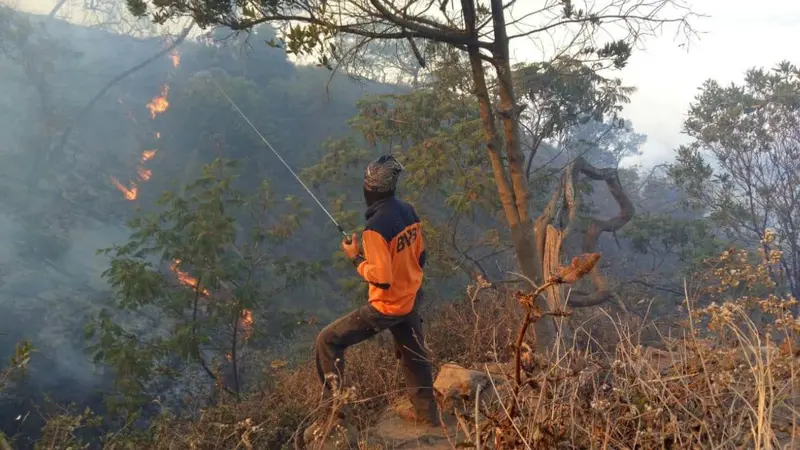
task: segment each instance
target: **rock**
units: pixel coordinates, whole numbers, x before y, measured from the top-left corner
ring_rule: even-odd
[[[405,399],[389,407],[375,426],[371,428],[365,433],[369,443],[377,445],[381,448],[394,449],[411,449],[448,450],[453,449],[449,440],[457,441],[457,425],[454,417],[445,415],[443,427],[437,427],[424,424],[418,424],[404,419],[398,416],[395,411],[409,406],[410,402]]]
[[[457,399],[472,400],[479,386],[482,392],[492,387],[492,379],[486,372],[476,370],[468,369],[453,363],[447,363],[442,366],[434,382],[434,389],[443,397],[447,399]],[[502,383],[502,373],[500,373],[498,378],[495,379],[495,385]]]

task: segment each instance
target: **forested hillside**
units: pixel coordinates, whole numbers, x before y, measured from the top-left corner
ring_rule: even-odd
[[[618,78],[634,50],[665,25],[692,36],[693,13],[661,5],[618,0],[586,11],[569,2],[556,2],[530,14],[542,22],[520,35],[501,1],[411,2],[405,10],[392,1],[269,2],[232,9],[228,2],[105,0],[81,6],[82,19],[61,20],[58,7],[50,17],[32,15],[0,5],[0,193],[0,349],[11,361],[0,374],[0,448],[449,448],[775,448],[800,442],[798,322],[800,153],[800,70],[790,62],[750,70],[730,86],[709,79],[686,111],[685,132],[690,139],[668,164],[653,167],[624,165],[647,141],[623,108],[636,90]],[[397,195],[413,204],[422,219],[427,260],[420,306],[444,427],[425,438],[390,414],[403,396],[400,362],[386,336],[380,335],[347,351],[348,389],[324,401],[312,355],[315,335],[335,318],[366,301],[368,286],[341,254],[339,224],[347,234],[364,230],[364,166],[388,152],[403,164]],[[511,61],[509,42],[555,29],[574,35],[541,62]],[[603,31],[618,25],[631,34],[608,39]],[[335,427],[331,419],[345,408],[352,419]],[[303,434],[311,423],[326,424],[323,435]]]
[[[259,188],[265,180],[275,187],[273,195],[276,211],[291,211],[295,203],[305,205],[304,192],[258,138],[213,89],[205,77],[209,74],[250,114],[259,128],[297,170],[315,163],[323,141],[348,134],[347,119],[356,113],[356,103],[363,95],[393,92],[400,88],[372,83],[358,84],[342,76],[333,77],[325,68],[297,67],[288,62],[285,52],[265,45],[272,32],[266,25],[248,48],[242,40],[190,40],[115,83],[87,109],[86,104],[119,75],[160,53],[170,42],[162,38],[139,39],[92,27],[83,27],[3,10],[4,18],[15,27],[2,37],[7,51],[2,61],[2,164],[2,251],[3,345],[7,353],[19,339],[31,339],[37,349],[24,382],[11,393],[2,415],[6,433],[13,434],[27,425],[13,419],[37,406],[27,398],[33,394],[40,405],[46,392],[61,404],[71,401],[99,407],[111,373],[87,359],[84,327],[89,319],[108,305],[109,287],[100,275],[108,268],[108,259],[94,254],[98,249],[125,242],[128,236],[126,220],[157,209],[156,202],[164,191],[185,189],[217,157],[239,161],[237,186],[247,193]],[[330,293],[335,277],[319,281],[308,281],[267,299],[277,312],[311,309],[325,319],[349,306],[348,300]],[[287,255],[299,263],[323,265],[337,247],[337,235],[315,210],[303,217],[304,234],[321,236],[319,240],[294,239],[271,248],[275,260]],[[265,333],[274,337],[282,331],[265,326]],[[282,327],[288,320],[279,315],[275,320]]]

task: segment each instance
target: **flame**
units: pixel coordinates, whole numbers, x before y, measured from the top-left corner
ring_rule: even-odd
[[[141,163],[143,164],[147,161],[151,159],[156,153],[156,150],[145,150],[142,154],[141,159]]]
[[[152,174],[152,170],[144,168],[144,167],[137,168],[137,169],[139,176],[142,181],[147,181],[151,178]]]
[[[158,130],[155,134],[155,139],[160,139],[161,135],[161,134]]]
[[[169,85],[164,83],[160,94],[152,99],[151,102],[146,105],[148,109],[151,113],[151,117],[154,119],[156,115],[164,112],[168,109],[169,105],[167,98],[169,91]]]
[[[125,187],[120,181],[111,175],[111,180],[114,185],[122,192],[126,200],[132,201],[137,199],[137,187],[135,183],[132,183],[130,188]]]
[[[197,279],[192,277],[188,274],[180,270],[178,267],[181,261],[182,260],[176,258],[170,266],[170,268],[177,277],[180,283],[190,287],[195,288],[198,283]],[[201,293],[206,296],[210,295],[207,289],[202,289]]]
[[[174,68],[178,68],[178,67],[180,63],[180,55],[178,51],[173,49],[170,53],[170,57],[172,61],[173,67]]]
[[[254,321],[253,320],[252,311],[248,309],[244,309],[242,312],[241,325],[243,329],[244,335],[245,340],[249,339],[252,335]]]

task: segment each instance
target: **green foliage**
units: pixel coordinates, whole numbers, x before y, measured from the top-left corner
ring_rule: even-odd
[[[609,79],[598,74],[595,69],[577,59],[569,57],[562,57],[546,63],[520,64],[515,69],[516,82],[523,98],[535,106],[523,112],[523,121],[533,123],[531,134],[542,139],[549,139],[557,137],[579,125],[584,125],[592,121],[602,123],[609,119],[611,123],[621,126],[618,116],[623,104],[629,102],[629,96],[634,92],[635,88],[623,86],[620,79]]]
[[[34,350],[32,343],[28,340],[23,340],[15,345],[15,349],[14,352],[10,358],[8,364],[4,370],[0,371],[0,392],[12,381],[25,373],[29,362],[30,362],[31,354]]]
[[[484,175],[491,169],[483,144],[483,136],[476,102],[472,97],[456,90],[454,84],[459,68],[443,66],[437,73],[439,82],[422,87],[410,93],[366,97],[357,104],[359,113],[350,120],[351,129],[363,137],[362,145],[352,139],[329,142],[319,163],[307,170],[304,175],[315,184],[324,185],[331,196],[349,199],[334,204],[362,204],[360,188],[365,164],[380,154],[390,152],[400,159],[406,168],[398,193],[414,204],[424,218],[426,242],[430,250],[428,272],[431,277],[452,275],[464,258],[450,243],[455,240],[478,249],[497,243],[495,232],[482,237],[486,230],[464,228],[484,225],[480,219],[497,212],[499,205],[493,179]],[[352,212],[349,216],[340,215],[348,225],[356,225],[349,220],[361,214]]]
[[[102,417],[98,416],[87,408],[78,413],[71,413],[74,409],[74,405],[70,405],[64,412],[55,416],[49,418],[42,430],[42,434],[34,446],[34,450],[43,450],[53,448],[62,448],[69,449],[86,448],[90,445],[85,440],[78,436],[78,432],[83,429],[91,429],[99,427],[102,423]]]
[[[662,258],[671,255],[676,255],[680,263],[681,273],[685,275],[690,274],[706,259],[719,253],[722,249],[723,245],[714,234],[710,222],[699,219],[691,219],[675,218],[667,214],[644,214],[635,216],[621,234],[628,239],[635,251],[645,254],[651,254],[656,258]]]
[[[0,370],[0,395],[4,391],[11,382],[18,379],[24,375],[31,357],[31,353],[35,351],[30,340],[24,340],[15,344],[15,351],[9,359],[8,365],[4,369]],[[12,450],[8,438],[3,432],[0,432],[0,450]]]
[[[432,82],[420,85],[413,92],[367,97],[358,102],[358,114],[349,121],[352,130],[362,137],[362,142],[351,139],[328,142],[319,163],[305,171],[304,176],[316,185],[324,186],[331,197],[350,199],[338,201],[337,205],[362,203],[360,189],[363,166],[381,153],[393,153],[407,168],[399,188],[400,195],[412,202],[424,218],[426,242],[430,250],[427,274],[438,281],[444,281],[463,271],[470,275],[492,269],[487,261],[506,250],[507,235],[501,221],[501,207],[489,157],[485,148],[485,136],[476,99],[471,95],[472,83],[466,61],[458,53],[442,51],[429,61]],[[547,140],[553,142],[572,135],[578,127],[614,116],[630,91],[618,81],[599,77],[589,68],[573,61],[549,65],[528,65],[517,68],[516,79],[530,105],[524,113],[526,119],[539,127],[528,131],[531,144],[537,147]],[[585,143],[570,144],[591,155],[604,152],[608,143],[621,146],[627,143],[618,133],[611,133],[615,139],[604,139],[608,132],[592,142],[591,148]],[[548,200],[552,181],[549,169],[530,179],[531,186],[544,194],[532,200],[540,202]],[[590,183],[580,183],[581,192],[590,192]],[[356,225],[340,213],[338,218],[348,225]],[[618,130],[616,120],[606,125]]]
[[[266,181],[254,195],[246,196],[233,187],[235,179],[229,172],[235,163],[218,159],[206,167],[202,176],[186,187],[182,196],[167,192],[161,199],[162,212],[135,218],[129,224],[133,231],[127,244],[101,250],[111,256],[111,266],[104,274],[116,292],[111,309],[100,313],[86,329],[95,362],[108,364],[115,369],[118,388],[125,401],[144,400],[178,377],[201,371],[228,391],[238,393],[242,387],[240,363],[248,357],[249,346],[280,332],[291,332],[289,317],[273,308],[274,296],[314,276],[320,264],[293,260],[279,254],[280,246],[300,224],[306,213],[293,199],[285,199],[292,209],[290,214],[273,214],[277,202]]]
[[[687,192],[689,205],[706,212],[713,221],[732,238],[751,246],[766,246],[782,250],[785,260],[782,270],[792,292],[800,296],[800,229],[795,221],[799,210],[796,194],[800,181],[800,147],[796,144],[800,138],[800,70],[789,62],[781,62],[774,70],[752,69],[746,73],[744,83],[724,86],[713,80],[706,81],[691,107],[685,123],[686,132],[695,141],[678,149],[676,161],[670,172],[674,180]],[[770,228],[778,235],[775,244],[762,244]]]

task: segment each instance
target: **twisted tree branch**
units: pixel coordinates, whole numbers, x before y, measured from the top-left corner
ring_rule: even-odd
[[[592,180],[605,182],[611,194],[620,207],[619,214],[609,219],[592,218],[591,222],[584,231],[581,253],[595,253],[599,236],[605,232],[615,233],[630,221],[635,212],[635,208],[621,185],[616,168],[596,168],[579,155],[566,169],[550,201],[535,223],[537,246],[540,256],[544,254],[548,226],[556,217],[556,212],[561,205],[565,206],[568,216],[568,220],[561,237],[564,241],[577,224],[577,213],[581,200],[574,185],[579,176],[583,175]],[[595,287],[591,293],[573,289],[567,303],[571,307],[585,307],[596,306],[605,302],[612,298],[612,294],[608,289],[606,280],[596,265],[588,275]],[[544,274],[545,278],[551,274]]]
[[[615,233],[630,221],[635,213],[635,208],[621,185],[616,168],[596,168],[581,157],[574,162],[573,170],[576,175],[580,173],[595,181],[604,181],[613,197],[620,207],[619,213],[614,217],[607,219],[594,218],[585,231],[583,236],[582,251],[586,253],[594,252],[600,235],[605,232]],[[575,307],[582,307],[595,306],[605,302],[611,298],[611,293],[607,288],[606,278],[600,273],[599,267],[595,266],[589,275],[595,287],[595,291],[589,294],[573,291],[568,305]]]

